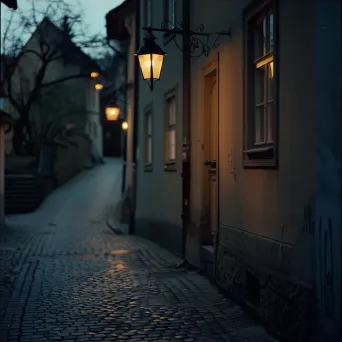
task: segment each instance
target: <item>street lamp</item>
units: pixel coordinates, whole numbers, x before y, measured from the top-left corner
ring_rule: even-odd
[[[144,38],[144,43],[135,54],[138,58],[143,78],[145,80],[149,83],[149,86],[152,92],[154,87],[154,82],[160,79],[164,58],[167,54],[155,42],[156,37],[152,34],[152,30],[166,33],[180,50],[192,57],[199,57],[203,55],[208,56],[212,49],[219,47],[219,37],[223,35],[228,36],[232,35],[230,31],[225,31],[213,33],[207,33],[203,32],[204,28],[203,24],[194,30],[185,31],[183,27],[183,23],[179,22],[180,27],[175,27],[174,24],[172,29],[167,28],[169,23],[162,23],[162,28],[141,27],[143,30],[147,30],[147,34]],[[187,35],[188,40],[186,50],[182,50],[177,43],[175,39],[177,35]],[[209,43],[209,38],[215,34],[216,38],[212,44]],[[197,36],[205,37],[206,39],[202,40]]]
[[[94,71],[90,73],[91,78],[95,78],[99,77],[99,73],[95,71]]]
[[[128,122],[127,121],[123,121],[122,124],[122,129],[125,131],[127,131],[128,127]]]
[[[99,83],[96,83],[95,85],[95,89],[98,90],[102,90],[103,88],[103,84]]]
[[[106,115],[107,121],[117,121],[119,117],[120,113],[120,107],[116,105],[117,104],[113,101],[110,101],[107,105],[105,109],[105,113]]]
[[[155,42],[155,37],[152,33],[150,28],[148,28],[148,32],[144,39],[144,44],[140,48],[135,55],[138,57],[139,62],[142,73],[143,79],[148,82],[151,91],[153,91],[154,82],[160,79],[163,62],[164,57],[167,55]]]

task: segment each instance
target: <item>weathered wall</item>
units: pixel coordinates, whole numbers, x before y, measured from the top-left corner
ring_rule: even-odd
[[[218,60],[219,70],[219,234],[217,247],[216,280],[238,300],[244,303],[248,284],[247,271],[253,273],[259,281],[260,291],[260,304],[256,309],[264,322],[287,338],[294,340],[304,339],[308,328],[307,323],[311,291],[314,284],[313,257],[312,199],[314,194],[314,122],[312,118],[314,110],[313,67],[314,36],[313,27],[313,7],[311,1],[279,1],[279,128],[278,132],[279,164],[277,170],[244,169],[242,161],[243,141],[243,11],[252,1],[212,1],[192,1],[192,28],[204,24],[206,32],[233,30],[230,38],[220,37],[220,46],[208,59],[202,58],[194,59],[192,65],[192,141],[191,210],[193,226],[187,239],[201,243],[201,233],[200,228],[203,192],[200,187],[203,171],[203,118],[205,114],[203,107],[203,84],[202,69],[213,60]],[[189,259],[196,259],[197,249],[188,251]]]
[[[4,124],[2,118],[2,114],[0,111],[0,229],[3,229],[4,225],[5,212],[4,211],[5,189],[4,183],[5,167],[5,135]]]
[[[341,49],[341,16],[342,10],[340,1],[316,0],[315,5],[315,77],[314,81],[315,89],[314,103],[315,107],[314,115],[315,119],[315,168],[316,172],[315,195],[315,204],[316,208],[315,219],[315,250],[316,272],[316,294],[320,332],[320,341],[336,341],[341,340],[341,250],[342,243],[341,238],[341,113],[342,109],[341,102],[341,66],[342,62]]]
[[[182,221],[181,216],[182,194],[182,180],[181,176],[182,156],[182,55],[173,42],[163,45],[164,39],[163,34],[156,32],[157,42],[169,55],[165,57],[162,71],[161,80],[156,83],[153,93],[141,77],[139,84],[139,120],[138,124],[139,134],[138,142],[139,150],[139,161],[137,182],[136,232],[160,243],[167,248],[177,253],[181,253],[182,245]],[[177,96],[176,139],[177,143],[176,162],[176,170],[171,172],[164,169],[164,94],[177,87]],[[144,167],[144,150],[145,146],[144,135],[144,107],[152,105],[153,157],[152,170],[146,171]],[[163,1],[153,0],[152,11],[152,27],[160,27],[163,16]],[[180,2],[176,2],[177,6],[176,21],[181,20],[182,10]],[[143,26],[143,7],[141,13],[141,26]],[[181,37],[176,40],[181,43]],[[141,45],[144,43],[141,38]]]
[[[57,181],[58,185],[62,185],[71,178],[78,174],[79,172],[83,170],[86,165],[89,164],[91,140],[79,135],[76,135],[69,138],[68,141],[64,140],[64,141],[57,144],[56,149],[55,159],[54,166],[54,174]]]
[[[36,127],[36,132],[37,136],[45,136],[47,126],[50,122],[54,122],[54,128],[51,134],[58,129],[65,128],[68,123],[73,123],[79,130],[86,131],[88,121],[91,114],[87,112],[87,98],[86,96],[88,92],[87,85],[88,80],[74,79],[62,83],[47,90],[47,94],[42,94],[43,97],[32,107],[32,118]]]

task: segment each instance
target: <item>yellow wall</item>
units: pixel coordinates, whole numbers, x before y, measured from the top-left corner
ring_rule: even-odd
[[[313,23],[311,1],[279,1],[279,30],[280,38],[279,75],[280,79],[279,90],[279,166],[277,170],[244,169],[242,161],[243,137],[243,11],[251,1],[218,1],[211,2],[199,0],[192,2],[192,28],[203,23],[206,32],[232,30],[232,37],[220,37],[220,47],[211,53],[209,58],[204,57],[192,60],[192,109],[191,113],[192,137],[191,211],[193,223],[200,225],[202,190],[199,186],[204,170],[201,144],[203,143],[203,116],[206,114],[203,109],[203,82],[202,69],[214,60],[219,60],[219,157],[220,241],[245,255],[258,260],[257,242],[255,236],[264,237],[258,246],[263,246],[264,252],[259,261],[264,264],[270,258],[278,257],[279,246],[283,245],[291,249],[291,245],[302,244],[302,225],[305,206],[309,204],[313,195],[314,175],[313,67]],[[199,230],[189,238],[199,240]],[[303,251],[303,261],[310,251]],[[189,250],[189,258],[194,257],[194,253]],[[240,230],[250,233],[241,236]],[[311,274],[305,277],[311,280]],[[278,267],[270,262],[271,267]]]

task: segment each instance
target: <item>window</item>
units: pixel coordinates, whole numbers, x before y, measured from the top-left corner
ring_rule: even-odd
[[[152,126],[152,112],[151,107],[148,107],[145,111],[145,123],[144,127],[145,131],[145,171],[146,169],[150,169],[152,168],[153,156],[153,145],[152,135],[153,131]]]
[[[143,7],[144,15],[144,22],[145,26],[152,26],[152,0],[144,0],[144,9]]]
[[[175,169],[174,168],[176,161],[176,97],[174,91],[167,94],[165,100],[165,170]]]
[[[276,71],[275,50],[275,31],[274,8],[273,1],[267,1],[252,13],[250,12],[246,19],[245,66],[246,73],[245,86],[245,94],[244,98],[246,102],[245,115],[245,154],[244,159],[246,166],[275,166],[276,101],[275,80]]]
[[[171,29],[174,28],[175,24],[175,0],[164,0],[164,21],[166,25],[167,23],[167,27]]]

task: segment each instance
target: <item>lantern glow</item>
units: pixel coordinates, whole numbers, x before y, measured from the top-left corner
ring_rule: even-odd
[[[90,76],[93,78],[95,78],[99,77],[99,73],[97,72],[91,72]]]
[[[140,66],[143,76],[144,80],[148,80],[152,79],[155,80],[159,80],[160,78],[164,56],[163,55],[153,54],[147,54],[143,55],[139,55],[138,58]]]
[[[120,113],[120,108],[114,103],[110,103],[106,106],[105,110],[105,114],[106,114],[107,121],[117,121],[119,117]]]
[[[147,34],[144,39],[144,43],[135,55],[138,57],[139,63],[141,70],[144,81],[145,79],[149,84],[150,88],[153,92],[153,86],[154,82],[160,79],[164,57],[167,55],[155,42],[155,38],[150,31]]]
[[[103,85],[99,83],[95,84],[95,89],[98,90],[102,90],[103,89]]]
[[[127,121],[123,121],[122,124],[122,128],[125,132],[128,128],[128,122]]]

